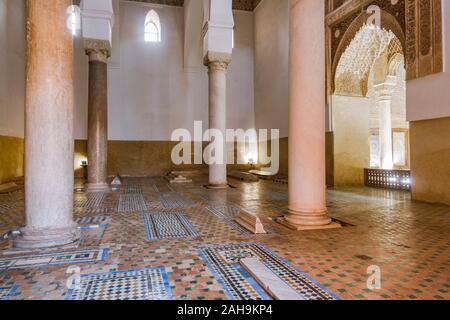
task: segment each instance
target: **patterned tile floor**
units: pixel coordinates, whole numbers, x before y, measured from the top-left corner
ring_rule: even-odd
[[[265,248],[277,263],[268,266],[275,272],[290,273],[286,280],[299,291],[307,289],[303,282],[313,284],[310,298],[315,298],[314,290],[319,290],[319,294],[342,299],[450,299],[450,207],[412,202],[408,193],[363,188],[328,191],[328,204],[331,217],[349,224],[342,229],[304,232],[293,232],[270,220],[283,215],[287,205],[287,185],[264,181],[254,183],[232,182],[236,189],[208,190],[204,188],[206,177],[196,177],[192,184],[169,186],[164,178],[126,179],[123,190],[101,195],[94,195],[76,192],[74,202],[74,217],[83,223],[82,238],[79,248],[41,252],[25,255],[0,255],[0,262],[6,267],[0,268],[0,299],[140,299],[228,299],[230,291],[223,279],[230,280],[230,276],[222,276],[216,271],[230,262],[230,254],[216,254],[215,269],[202,252],[208,248],[244,248],[244,252],[255,252],[256,248]],[[24,225],[23,191],[8,194],[0,194],[0,250],[8,249],[10,240],[1,236]],[[230,223],[229,216],[237,206],[259,214],[264,222],[273,232],[267,235],[255,235],[244,234]],[[167,226],[154,226],[158,219],[152,219],[154,229],[177,235],[184,233],[190,237],[147,240],[146,217],[153,212],[170,215],[162,220]],[[381,270],[381,290],[371,290],[367,288],[369,266],[378,266]],[[193,238],[189,228],[179,229],[182,224],[178,218],[171,226],[169,218],[181,213],[199,235]],[[73,267],[80,272],[81,289],[69,291],[67,283],[73,274]],[[267,297],[236,264],[232,263],[234,275],[237,271],[263,299]],[[64,264],[52,263],[52,259],[62,259]],[[12,263],[19,263],[20,267],[8,267]],[[100,255],[99,250],[107,250],[107,255]],[[224,209],[212,213],[211,208]],[[83,183],[77,180],[77,188]],[[82,291],[89,286],[91,291]]]
[[[85,250],[69,251],[64,251],[53,253],[49,252],[47,253],[37,254],[7,258],[0,258],[0,271],[4,270],[33,268],[45,266],[63,265],[74,264],[88,263],[100,261],[104,261],[107,256],[107,249],[83,249]]]
[[[219,280],[223,284],[229,298],[235,300],[266,300],[270,299],[264,291],[247,272],[245,272],[240,264],[240,259],[252,258],[256,258],[263,262],[273,273],[299,293],[304,300],[333,300],[338,298],[306,275],[300,272],[263,245],[251,243],[234,244],[209,246],[200,247],[200,254]]]
[[[146,237],[148,241],[166,239],[181,238],[198,237],[199,235],[190,221],[183,213],[173,212],[169,213],[165,212],[152,212],[150,213],[145,213],[144,217],[146,233]]]
[[[0,287],[0,300],[11,300],[15,293],[18,288],[17,286],[12,286],[14,287]]]
[[[70,288],[66,296],[66,300],[171,300],[172,298],[170,287],[165,268],[161,267],[159,268],[148,268],[141,270],[136,270],[104,273],[88,275],[84,275],[80,278],[78,283],[75,281],[70,284]]]

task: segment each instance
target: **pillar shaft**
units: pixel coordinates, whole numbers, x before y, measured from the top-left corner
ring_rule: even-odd
[[[76,241],[79,236],[77,226],[73,220],[73,192],[74,178],[73,159],[74,149],[73,126],[73,51],[71,34],[66,25],[66,11],[71,2],[70,0],[27,0],[27,52],[25,134],[25,200],[26,226],[21,230],[22,234],[14,242],[15,247],[28,249],[64,245]]]
[[[393,151],[392,128],[391,105],[391,100],[385,100],[378,103],[379,108],[380,122],[380,161],[382,169],[389,170],[393,169]]]
[[[388,76],[385,83],[375,84],[376,97],[376,101],[379,111],[379,139],[380,161],[381,168],[387,170],[392,170],[394,166],[393,161],[393,149],[392,126],[391,104],[392,100],[392,94],[395,87],[396,77],[392,76]]]
[[[227,114],[226,111],[227,101],[226,97],[227,93],[227,69],[232,57],[228,54],[208,54],[207,61],[204,63],[208,65],[209,85],[209,125],[210,129],[215,129],[220,131],[223,136],[223,142],[220,147],[222,148],[223,159],[222,163],[210,164],[209,169],[209,188],[228,188],[227,175],[226,146],[226,118]]]
[[[107,180],[107,154],[108,132],[107,125],[108,121],[107,82],[107,59],[109,55],[109,51],[103,46],[102,41],[91,40],[86,42],[86,51],[89,57],[89,86],[88,109],[88,159],[89,163],[88,170],[88,183],[87,187],[89,192],[101,192],[110,190]]]
[[[327,228],[332,226],[331,221],[327,214],[326,204],[325,145],[325,59],[324,0],[290,0],[290,47],[289,70],[289,213],[285,218],[285,223],[294,229],[300,230],[304,229]]]

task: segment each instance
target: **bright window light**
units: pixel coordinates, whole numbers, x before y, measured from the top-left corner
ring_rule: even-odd
[[[144,37],[145,42],[161,42],[161,27],[159,15],[153,10],[151,10],[147,15],[145,20],[145,24]]]
[[[68,7],[67,11],[66,11],[68,16],[67,21],[67,27],[71,32],[72,36],[76,36],[77,32],[77,31],[81,29],[81,12],[79,7],[75,5],[72,5]]]
[[[234,49],[235,45],[235,33],[233,29],[232,34],[232,49]]]

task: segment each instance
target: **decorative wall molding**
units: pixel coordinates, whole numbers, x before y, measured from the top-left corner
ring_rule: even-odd
[[[233,10],[253,11],[262,0],[233,0]],[[183,7],[184,3],[184,0],[133,0],[131,1],[142,2],[151,3],[163,5],[174,6]]]
[[[392,31],[373,27],[365,24],[358,32],[350,43],[346,48],[340,59],[335,74],[334,85],[334,95],[366,97],[368,89],[369,75],[378,60],[383,61],[384,69],[388,69],[391,59],[397,55],[403,58],[403,50],[400,41]],[[403,59],[398,60],[401,67],[404,67]],[[392,72],[396,73],[397,64]],[[386,59],[381,59],[382,55]]]
[[[328,91],[329,95],[333,93],[335,88],[334,84],[337,66],[342,55],[358,31],[367,21],[370,15],[365,12],[370,5],[378,5],[381,10],[381,27],[394,33],[400,41],[403,48],[407,72],[407,80],[423,77],[427,75],[443,71],[442,24],[441,0],[326,0],[326,13],[327,35],[326,39],[327,55],[327,71]]]
[[[442,15],[441,0],[406,0],[406,50],[407,72],[407,79],[409,80],[426,76],[431,74],[438,73],[443,71],[442,29]]]

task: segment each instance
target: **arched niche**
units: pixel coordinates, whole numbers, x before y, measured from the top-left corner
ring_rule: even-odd
[[[399,40],[392,31],[388,31],[384,29],[376,28],[370,25],[364,25],[356,34],[354,38],[341,56],[335,72],[334,84],[335,86],[333,94],[340,96],[367,97],[369,76],[371,70],[375,68],[377,76],[387,77],[388,64],[391,58],[396,57],[398,53],[402,58],[404,50]],[[404,66],[403,59],[400,66]]]
[[[350,25],[342,37],[340,41],[335,54],[332,59],[331,80],[331,92],[335,93],[335,84],[336,70],[340,60],[342,56],[346,49],[359,31],[367,21],[371,14],[365,13],[367,12],[362,12]],[[402,45],[403,50],[403,54],[405,57],[405,34],[399,22],[393,15],[388,12],[381,10],[381,27],[387,30],[391,30],[400,41]]]

